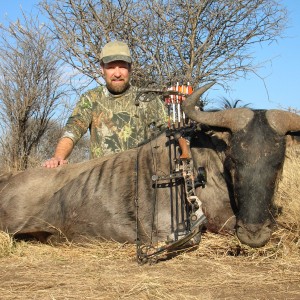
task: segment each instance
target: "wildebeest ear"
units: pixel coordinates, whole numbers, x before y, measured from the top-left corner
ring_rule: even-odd
[[[225,151],[229,144],[230,139],[231,135],[228,131],[211,131],[211,134],[210,132],[212,142],[216,148],[217,151]]]
[[[296,131],[298,132],[288,132],[286,136],[286,143],[287,147],[290,146],[296,145],[300,145],[300,131]]]
[[[287,132],[287,135],[289,135],[300,138],[300,131],[291,131]]]

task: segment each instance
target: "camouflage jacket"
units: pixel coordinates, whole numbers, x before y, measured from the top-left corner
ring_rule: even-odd
[[[73,140],[74,144],[90,129],[90,157],[94,158],[126,150],[135,147],[140,143],[149,138],[149,125],[155,123],[158,128],[165,124],[167,118],[165,106],[162,100],[158,98],[149,102],[139,102],[139,105],[135,105],[135,100],[137,92],[137,88],[132,86],[124,93],[120,95],[112,95],[105,86],[100,86],[82,95],[66,125],[62,137],[67,137]]]

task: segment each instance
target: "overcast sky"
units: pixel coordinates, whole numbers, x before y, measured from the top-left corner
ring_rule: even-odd
[[[234,91],[227,93],[220,87],[215,87],[214,90],[209,92],[209,98],[215,99],[216,107],[223,96],[231,101],[241,99],[243,104],[250,103],[251,108],[267,109],[274,108],[281,108],[286,109],[290,107],[295,109],[300,110],[300,78],[299,74],[300,66],[300,0],[285,0],[284,2],[289,11],[289,27],[285,34],[287,38],[281,40],[277,43],[263,48],[258,47],[255,53],[257,62],[264,62],[264,68],[259,71],[259,76],[264,78],[264,81],[257,76],[252,75],[246,80],[240,80],[229,84]],[[24,12],[35,12],[35,5],[40,1],[34,0],[0,0],[0,22],[3,23],[5,19],[14,20],[20,16],[20,5]]]

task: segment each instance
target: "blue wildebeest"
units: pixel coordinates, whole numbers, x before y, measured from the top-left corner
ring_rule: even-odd
[[[37,168],[14,174],[7,174],[0,176],[0,229],[16,236],[31,235],[41,239],[58,236],[63,236],[70,240],[79,240],[83,237],[91,237],[111,239],[121,242],[136,242],[136,198],[139,206],[138,223],[141,240],[147,240],[155,228],[158,240],[164,240],[171,232],[171,225],[169,188],[153,188],[152,176],[169,174],[168,138],[163,134],[148,143],[137,148],[113,155],[76,164],[63,166],[55,169]],[[212,85],[208,84],[195,92],[184,102],[184,111],[189,118],[199,123],[201,128],[193,131],[190,142],[190,148],[195,170],[204,166],[208,174],[206,188],[197,188],[196,192],[202,203],[204,212],[208,221],[206,225],[207,229],[216,232],[220,230],[235,231],[242,242],[253,247],[259,247],[267,243],[271,234],[276,210],[273,201],[277,178],[282,169],[285,153],[285,134],[300,130],[300,116],[292,113],[276,110],[265,111],[261,110],[255,111],[245,108],[239,108],[216,112],[203,112],[195,109],[196,100]],[[155,211],[155,221],[153,225],[153,211]]]

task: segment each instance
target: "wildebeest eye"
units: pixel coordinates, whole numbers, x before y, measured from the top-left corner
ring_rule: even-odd
[[[280,143],[278,142],[277,141],[274,145],[275,148],[279,148],[280,147]]]
[[[244,150],[248,150],[248,144],[245,142],[241,142],[240,145],[240,147]]]

